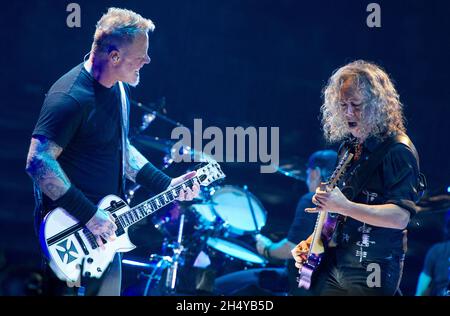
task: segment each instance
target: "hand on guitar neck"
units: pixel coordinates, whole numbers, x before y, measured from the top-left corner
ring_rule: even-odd
[[[95,236],[97,244],[103,249],[105,250],[104,241],[114,241],[116,237],[115,232],[117,229],[117,225],[115,224],[113,216],[109,213],[99,208],[92,218],[87,222],[86,226],[92,233]],[[199,196],[200,187],[198,183],[194,183],[192,188],[188,187],[180,192],[176,200],[183,201],[189,201]],[[179,184],[189,179],[194,177],[196,175],[196,171],[193,171],[173,179],[168,187],[174,187]]]
[[[330,191],[326,183],[322,183],[316,190],[316,192],[311,201],[317,206],[314,208],[306,208],[304,212],[314,213],[322,211],[326,211],[330,213],[338,213],[342,214],[348,205],[349,201],[343,194],[337,186]],[[301,270],[303,264],[307,261],[310,249],[313,239],[313,233],[307,239],[299,243],[292,251],[292,255],[296,262],[295,266]]]
[[[335,170],[326,183],[322,183],[317,189],[312,201],[316,206],[315,208],[306,208],[305,212],[319,212],[317,216],[316,222],[313,234],[299,244],[293,249],[292,254],[296,262],[296,267],[300,268],[298,280],[298,286],[306,289],[310,288],[313,274],[320,264],[322,256],[325,251],[325,247],[324,242],[329,242],[332,238],[336,226],[337,220],[327,216],[329,212],[343,213],[348,204],[348,200],[337,187],[339,181],[354,155],[347,150],[343,155],[338,164]]]
[[[317,188],[315,193],[311,201],[317,206],[314,208],[306,208],[305,211],[311,213],[322,211],[327,211],[333,213],[339,213],[345,215],[343,213],[348,206],[350,202],[344,195],[338,187],[336,187],[329,191],[325,184],[323,184]]]
[[[292,249],[291,253],[295,261],[296,261],[295,266],[300,269],[302,268],[303,263],[307,261],[308,255],[313,238],[313,234],[311,234],[307,239],[302,241],[293,249]]]
[[[197,182],[193,184],[192,188],[186,187],[186,189],[185,190],[181,190],[179,195],[176,200],[183,201],[190,201],[199,196],[200,186]],[[172,180],[169,186],[170,187],[174,187],[179,184],[189,179],[194,177],[196,175],[196,171],[193,171],[173,179]]]

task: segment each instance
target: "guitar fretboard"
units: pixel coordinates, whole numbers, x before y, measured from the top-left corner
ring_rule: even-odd
[[[179,196],[180,192],[188,187],[192,188],[193,185],[200,182],[197,177],[193,177],[174,187],[167,190],[132,208],[126,212],[118,216],[117,219],[123,228],[128,227],[136,223],[142,219],[150,215],[154,212],[172,202]]]

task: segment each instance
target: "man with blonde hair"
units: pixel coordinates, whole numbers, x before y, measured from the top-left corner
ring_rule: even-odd
[[[421,187],[417,152],[405,132],[402,104],[390,78],[379,66],[362,60],[358,60],[338,69],[330,78],[324,92],[324,103],[321,108],[324,137],[331,142],[343,141],[339,152],[340,158],[347,149],[353,153],[354,157],[341,183],[345,182],[341,191],[338,186],[331,191],[323,186],[319,187],[312,199],[316,207],[306,209],[307,212],[330,211],[337,217],[337,227],[329,239],[325,239],[325,252],[319,267],[312,276],[311,292],[317,295],[394,295],[400,282],[405,249],[404,244],[404,231],[410,219],[416,212],[415,204],[418,200]],[[307,239],[295,247],[292,252],[298,268],[302,268],[305,263],[312,238]]]
[[[138,86],[141,68],[150,61],[147,51],[149,44],[148,33],[155,29],[153,22],[130,10],[114,8],[110,8],[97,23],[89,60],[79,64],[56,81],[47,94],[37,123],[33,132],[27,160],[26,170],[35,183],[36,209],[36,224],[41,221],[45,213],[57,207],[62,207],[91,231],[99,245],[103,245],[103,240],[113,240],[117,228],[111,215],[95,205],[108,194],[123,195],[125,177],[155,192],[163,191],[169,186],[173,186],[195,175],[195,172],[173,179],[158,170],[128,142],[129,86]],[[100,280],[90,279],[82,283],[87,295],[120,295],[121,277],[121,267],[120,256],[116,255],[112,263]],[[198,194],[199,186],[195,185],[180,193],[178,200],[191,200]],[[60,292],[53,288],[48,288],[48,294],[68,294],[65,288]],[[61,284],[54,282],[59,289]]]

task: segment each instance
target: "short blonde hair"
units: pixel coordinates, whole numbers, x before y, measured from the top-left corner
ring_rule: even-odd
[[[103,15],[97,23],[92,46],[92,52],[97,53],[104,53],[109,54],[112,50],[116,50],[124,45],[130,44],[137,35],[142,34],[147,34],[149,31],[153,33],[155,26],[151,20],[144,18],[140,15],[130,10],[117,8],[112,7],[108,9],[107,13]]]

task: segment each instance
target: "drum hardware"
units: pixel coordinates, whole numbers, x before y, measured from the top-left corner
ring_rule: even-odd
[[[133,199],[136,192],[140,187],[140,185],[139,184],[135,184],[132,188],[128,189],[125,193],[125,198],[128,204],[130,205],[132,200]]]
[[[302,158],[296,157],[291,157],[280,162],[279,166],[276,166],[276,172],[288,177],[289,177],[302,182],[305,182],[307,177],[306,174],[306,160]]]
[[[255,214],[250,198],[248,188],[247,184],[246,186],[245,184],[243,188],[247,198],[248,203],[252,217],[255,229],[255,235],[259,234],[260,230],[260,226],[259,228],[255,215]]]
[[[150,149],[154,150],[159,153],[166,154],[170,154],[172,147],[175,143],[173,140],[157,137],[156,136],[140,135],[139,134],[130,137],[130,141],[133,145],[145,148],[146,149]]]
[[[139,131],[141,131],[141,132],[148,128],[149,125],[155,120],[156,116],[154,113],[147,113],[142,116],[142,122],[140,128],[139,126]]]
[[[131,143],[134,145],[155,150],[166,155],[162,159],[162,164],[159,169],[163,171],[168,169],[174,162],[173,155],[172,151],[173,151],[172,147],[175,142],[171,140],[163,139],[158,137],[154,137],[143,135],[136,135],[130,138]],[[201,152],[199,152],[189,147],[183,147],[184,154],[189,154],[195,162],[207,163],[215,160],[210,156]],[[133,184],[130,188],[126,190],[125,195],[125,199],[129,205],[135,196],[136,192],[142,187],[137,184]],[[200,198],[195,198],[194,201],[202,201],[206,200],[208,195],[207,192],[208,188],[201,186]],[[197,169],[198,165],[193,170]]]
[[[155,228],[160,229],[162,228],[164,224],[168,223],[170,219],[168,217],[164,217],[159,220],[154,222],[153,225],[154,223]]]
[[[171,264],[172,260],[173,259],[169,256],[164,256],[156,255],[153,254],[150,256],[150,260],[158,259],[157,263],[150,274],[146,274],[142,272],[141,272],[139,276],[142,277],[148,278],[143,294],[143,296],[147,296],[148,294],[149,289],[155,287],[160,281],[162,274],[163,271]]]
[[[174,254],[172,260],[171,264],[168,269],[166,280],[166,287],[171,293],[175,292],[175,288],[177,276],[178,267],[180,259],[181,254],[184,248],[182,244],[181,245],[184,223],[184,214],[182,214],[180,220],[179,232],[178,233],[177,242],[171,245]]]
[[[149,292],[159,292],[163,295],[171,295],[185,291],[196,293],[197,275],[212,273],[211,278],[217,277],[225,273],[232,272],[252,267],[264,267],[268,261],[255,250],[249,239],[253,239],[253,235],[259,233],[266,221],[266,212],[260,202],[247,188],[228,185],[209,189],[201,203],[175,203],[173,207],[159,216],[152,217],[153,225],[165,236],[162,248],[162,256],[152,255],[149,259],[158,262],[153,265],[154,269],[142,276],[147,277],[144,295],[153,295]],[[201,253],[203,257],[202,265],[196,264]],[[203,264],[208,261],[208,265]]]
[[[130,100],[130,103],[147,112],[151,113],[156,116],[155,117],[160,119],[172,125],[179,127],[185,127],[184,125],[171,119],[165,115],[160,113],[161,108],[165,113],[165,97],[160,98],[160,105],[156,107],[156,103],[152,103],[145,105],[143,103],[135,101],[136,100]]]
[[[150,257],[150,261],[157,259],[158,261],[150,274],[142,276],[148,277],[148,280],[143,295],[147,296],[150,288],[156,287],[159,283],[164,270],[167,270],[163,291],[165,294],[170,295],[175,293],[179,267],[184,265],[183,253],[186,249],[182,244],[183,231],[184,225],[184,214],[181,214],[177,240],[174,242],[168,242],[166,238],[163,244],[163,253],[167,249],[171,249],[173,254],[172,256],[164,256],[153,254]]]
[[[130,104],[136,106],[146,112],[141,119],[141,127],[133,129],[134,133],[129,138],[130,142],[134,145],[135,143],[147,148],[153,149],[164,154],[163,163],[161,170],[167,169],[172,164],[173,160],[170,156],[172,147],[175,143],[174,141],[145,135],[142,134],[157,118],[172,125],[179,127],[184,127],[184,125],[171,119],[165,115],[166,113],[166,100],[164,96],[156,102],[146,104],[130,99]],[[141,187],[140,185],[134,185],[124,193],[126,202],[130,204],[136,193]]]

